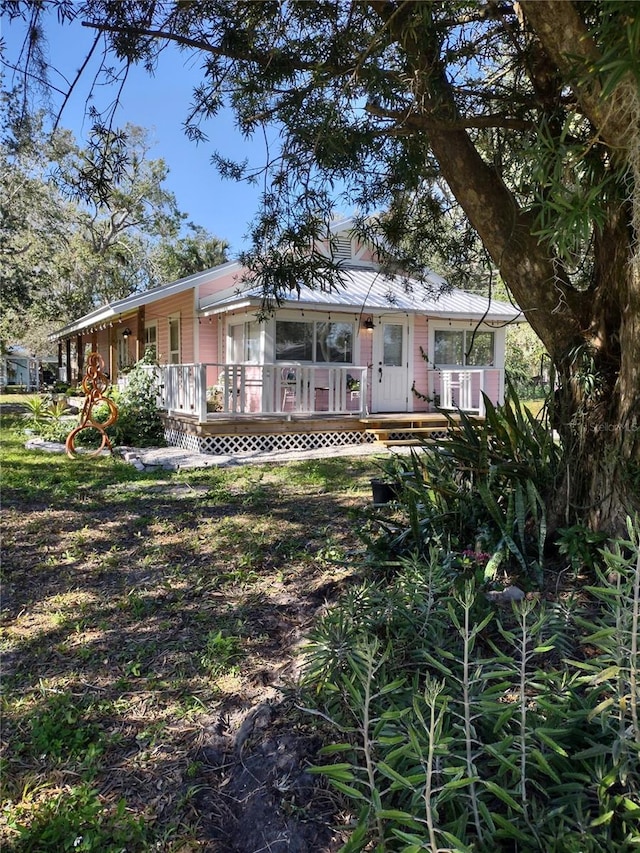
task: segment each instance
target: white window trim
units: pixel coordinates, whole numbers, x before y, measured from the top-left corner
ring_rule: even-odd
[[[151,323],[144,323],[144,342],[145,348],[148,344],[147,337],[148,337],[147,333],[152,329],[156,329],[156,349],[158,349],[158,320],[151,320]]]

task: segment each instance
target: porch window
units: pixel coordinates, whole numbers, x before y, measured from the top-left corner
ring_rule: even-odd
[[[155,322],[145,326],[144,332],[145,352],[150,354],[154,359],[157,358],[157,323]]]
[[[316,322],[315,327],[316,350],[315,357],[316,362],[353,363],[353,324],[343,322]]]
[[[228,329],[228,362],[233,363],[243,363],[256,364],[260,363],[261,347],[260,324],[256,321],[233,324]]]
[[[291,361],[303,361],[321,363],[340,363],[349,364],[353,362],[353,324],[344,322],[276,321],[276,360]]]
[[[309,322],[285,321],[276,321],[276,339],[275,346],[276,360],[293,361],[313,361],[313,323]]]
[[[169,337],[169,364],[180,364],[180,317],[179,316],[170,317],[168,321]]]
[[[129,340],[119,335],[117,339],[118,363],[118,369],[121,370],[131,366],[131,361],[129,347]]]
[[[489,331],[473,332],[473,330],[436,330],[434,334],[434,364],[451,366],[455,365],[471,367],[476,366],[491,366],[494,362],[494,333]]]

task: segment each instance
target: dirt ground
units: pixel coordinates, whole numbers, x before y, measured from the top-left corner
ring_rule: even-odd
[[[322,779],[307,772],[327,737],[322,721],[300,709],[298,686],[305,637],[317,614],[364,571],[364,547],[356,531],[369,523],[371,459],[343,459],[144,478],[104,485],[80,484],[72,496],[4,494],[2,523],[4,698],[4,827],[0,822],[0,842],[15,843],[9,815],[16,810],[27,825],[43,801],[87,779],[108,809],[124,798],[128,814],[144,817],[153,840],[144,849],[225,853],[332,853],[346,840],[352,817]],[[80,742],[79,732],[88,732],[84,746],[66,750],[65,738]],[[45,728],[46,747],[34,736]],[[56,703],[67,709],[57,723]],[[46,461],[36,460],[33,477]]]

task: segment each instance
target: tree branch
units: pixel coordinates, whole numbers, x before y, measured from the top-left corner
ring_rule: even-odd
[[[568,0],[519,0],[527,19],[546,52],[558,66],[565,80],[569,81],[584,114],[591,122],[604,142],[614,149],[626,149],[629,141],[630,129],[626,111],[617,109],[617,98],[615,90],[606,102],[602,96],[602,86],[596,74],[585,72],[602,58],[600,51],[584,22],[575,3]]]
[[[273,53],[238,52],[228,47],[221,48],[203,39],[198,39],[164,30],[155,30],[130,26],[124,26],[93,22],[82,22],[82,26],[99,30],[100,32],[119,33],[125,32],[129,35],[142,36],[158,40],[172,41],[182,46],[209,53],[221,58],[250,63],[254,63],[264,68],[269,67],[273,62]],[[305,72],[318,70],[318,62],[305,62],[287,53],[287,62],[294,71]],[[343,69],[322,64],[322,69],[336,75],[340,75],[350,73],[349,69]]]
[[[368,103],[365,108],[369,114],[381,118],[388,118],[399,124],[418,130],[432,129],[447,130],[497,128],[503,128],[521,131],[534,129],[537,125],[533,122],[509,117],[502,114],[489,114],[480,116],[468,117],[460,116],[456,119],[444,120],[422,113],[418,113],[409,108],[403,111],[387,110],[375,104]]]

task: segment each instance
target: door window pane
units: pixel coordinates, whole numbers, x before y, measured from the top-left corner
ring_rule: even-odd
[[[289,321],[276,321],[276,337],[275,346],[276,360],[291,361],[313,361],[313,324],[309,322]]]
[[[316,362],[347,363],[352,363],[353,325],[349,323],[333,322],[319,322],[315,324],[316,334]]]
[[[403,346],[403,326],[398,324],[384,324],[383,331],[383,364],[386,366],[402,366]]]
[[[464,332],[460,331],[447,331],[435,330],[434,356],[434,360],[437,365],[463,365],[464,343]]]

